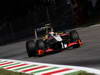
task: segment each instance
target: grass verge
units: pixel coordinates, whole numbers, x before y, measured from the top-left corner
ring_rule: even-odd
[[[28,74],[19,72],[15,72],[3,69],[0,69],[0,75],[31,75],[33,74]]]
[[[68,74],[64,74],[67,75],[94,75],[96,74],[86,72],[84,71],[79,71],[77,72],[70,73]]]
[[[33,74],[28,74],[19,72],[15,72],[3,69],[0,69],[0,75],[35,75]],[[95,75],[95,74],[84,72],[86,71],[79,71],[77,72],[70,73],[68,74],[63,74],[66,75]]]

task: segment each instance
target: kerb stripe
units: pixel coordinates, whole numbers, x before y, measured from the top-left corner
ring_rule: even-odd
[[[57,69],[59,67],[52,67],[50,68],[44,69],[33,72],[34,73],[38,73],[45,72],[45,71]]]
[[[71,70],[59,73],[53,74],[56,75],[65,75],[71,73],[81,71],[79,70],[74,69],[72,70]]]
[[[30,69],[23,70],[20,72],[26,72],[38,69],[47,67],[49,66],[41,66],[39,67],[32,68]]]
[[[62,72],[71,70],[73,69],[66,68],[64,69],[59,70],[46,73],[42,74],[43,75],[50,75]]]
[[[6,69],[10,69],[22,66],[29,65],[27,64],[19,64],[21,65],[17,65],[9,67],[3,68]]]
[[[38,65],[26,65],[28,66],[20,67],[12,70],[19,70],[31,67],[34,67]]]
[[[0,64],[0,66],[10,64],[14,62],[7,62],[5,63]]]
[[[4,68],[16,65],[20,64],[21,63],[13,63],[9,64],[0,66],[0,68]]]

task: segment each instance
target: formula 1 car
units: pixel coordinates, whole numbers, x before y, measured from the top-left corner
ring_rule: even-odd
[[[48,24],[47,23],[44,27],[36,28],[34,32],[35,36],[35,38],[31,40],[26,41],[26,47],[27,53],[29,57],[36,56],[43,56],[47,53],[59,51],[61,51],[67,48],[77,48],[81,46],[83,44],[80,38],[79,37],[78,32],[76,30],[72,30],[69,32],[54,32],[53,28]]]

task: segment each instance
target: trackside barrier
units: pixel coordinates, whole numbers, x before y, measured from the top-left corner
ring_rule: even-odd
[[[87,68],[81,67],[72,66],[66,65],[58,65],[50,64],[42,63],[32,62],[24,61],[16,60],[4,59],[0,59],[0,68],[1,68],[12,71],[17,72],[22,72],[35,75],[64,75],[69,73],[76,72],[82,70],[92,73],[95,73],[96,75],[100,75],[100,70]]]

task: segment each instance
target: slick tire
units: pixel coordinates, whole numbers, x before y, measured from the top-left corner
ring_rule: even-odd
[[[30,40],[26,42],[26,48],[28,56],[30,57],[34,56],[36,48],[36,41],[34,40]]]
[[[79,40],[80,40],[80,38],[78,32],[76,30],[72,30],[70,33],[70,38],[72,43],[73,42]],[[80,44],[77,44],[73,46],[73,48],[77,48],[80,47]]]
[[[72,42],[78,40],[80,40],[78,32],[76,30],[72,30],[70,33],[70,38]]]
[[[37,45],[36,56],[40,56],[38,57],[43,56],[45,55],[45,48],[46,50],[45,43],[42,41],[44,40],[37,40]]]

